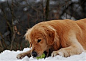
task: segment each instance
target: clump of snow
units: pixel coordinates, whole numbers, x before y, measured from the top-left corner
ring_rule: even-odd
[[[0,61],[86,61],[86,52],[81,53],[80,55],[76,55],[72,56],[65,58],[67,57],[63,57],[58,55],[54,57],[48,57],[44,59],[45,58],[37,60],[37,59],[32,57],[28,58],[26,55],[23,59],[18,59],[16,58],[17,54],[30,50],[30,48],[26,48],[22,51],[17,50],[19,51],[12,51],[6,50],[1,53],[0,54]]]

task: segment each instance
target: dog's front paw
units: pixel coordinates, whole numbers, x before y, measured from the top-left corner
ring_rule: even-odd
[[[23,53],[19,54],[17,56],[18,59],[23,59],[21,58],[25,57],[25,54]]]
[[[53,51],[51,55],[53,57],[57,55],[59,55],[58,52],[59,51]]]
[[[58,51],[53,51],[51,55],[53,57],[58,55],[63,56],[63,53]]]

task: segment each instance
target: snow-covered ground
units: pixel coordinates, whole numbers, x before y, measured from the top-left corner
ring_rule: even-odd
[[[44,59],[41,59],[37,60],[37,59],[32,57],[28,58],[27,56],[22,59],[18,59],[16,58],[17,54],[24,52],[28,50],[30,50],[30,48],[26,48],[22,51],[17,50],[19,51],[12,51],[6,50],[1,53],[0,54],[0,61],[86,61],[86,53],[84,51],[82,54],[78,55],[71,56],[66,58],[66,57],[59,56],[59,55],[55,57],[48,57]]]

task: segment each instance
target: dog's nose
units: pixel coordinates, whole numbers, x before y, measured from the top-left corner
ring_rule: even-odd
[[[33,58],[34,57],[38,56],[37,55],[37,54],[34,50],[32,53]]]

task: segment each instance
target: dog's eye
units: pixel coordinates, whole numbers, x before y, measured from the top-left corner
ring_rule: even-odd
[[[42,39],[38,39],[37,43],[38,41],[38,44],[41,40]]]

